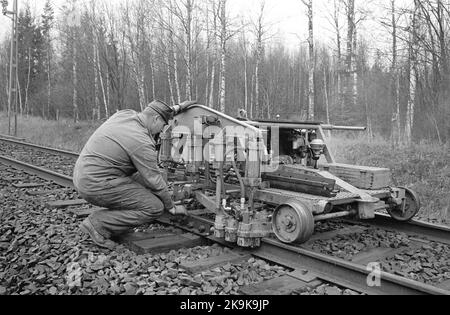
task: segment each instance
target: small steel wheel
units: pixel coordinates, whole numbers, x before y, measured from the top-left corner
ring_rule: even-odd
[[[400,222],[406,222],[412,220],[417,214],[421,208],[421,204],[419,196],[413,191],[406,188],[400,187],[398,188],[405,189],[405,199],[401,205],[393,208],[388,208],[388,212],[393,219]]]
[[[276,236],[281,242],[290,244],[293,243],[302,244],[309,240],[313,234],[314,230],[314,219],[311,211],[303,202],[293,199],[277,208],[274,212],[272,219],[272,228]]]

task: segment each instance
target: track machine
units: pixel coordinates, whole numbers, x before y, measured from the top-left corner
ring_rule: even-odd
[[[420,210],[420,201],[415,192],[403,187],[391,187],[391,173],[389,169],[337,164],[326,142],[325,130],[365,130],[357,127],[338,127],[310,122],[306,123],[271,121],[242,121],[200,105],[194,105],[175,117],[161,136],[159,162],[173,190],[174,199],[180,203],[189,203],[191,209],[202,209],[215,220],[214,236],[246,248],[259,247],[262,238],[276,236],[281,242],[289,244],[306,242],[312,236],[316,222],[343,217],[355,217],[361,219],[373,219],[377,211],[386,210],[394,220],[409,222]]]

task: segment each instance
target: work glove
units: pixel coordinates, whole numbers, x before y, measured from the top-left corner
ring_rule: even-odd
[[[184,206],[180,205],[177,205],[173,207],[175,208],[170,209],[169,212],[171,214],[175,216],[176,215],[180,215],[187,216],[188,214],[187,210]]]
[[[174,106],[174,114],[175,116],[186,110],[189,107],[193,105],[198,104],[197,101],[186,101],[182,103]]]

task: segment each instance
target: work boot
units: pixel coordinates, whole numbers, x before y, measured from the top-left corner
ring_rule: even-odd
[[[107,239],[97,232],[95,228],[92,224],[88,217],[81,223],[80,227],[81,231],[90,236],[92,241],[97,245],[103,248],[111,249],[115,248],[117,244],[112,241],[108,239]]]

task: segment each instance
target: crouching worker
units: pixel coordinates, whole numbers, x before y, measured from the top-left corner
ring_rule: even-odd
[[[91,237],[92,241],[99,246],[112,249],[116,244],[110,239],[127,232],[134,228],[153,221],[161,216],[165,210],[173,214],[185,214],[186,210],[182,207],[175,206],[159,168],[157,164],[157,154],[154,137],[159,134],[174,116],[196,102],[188,102],[172,107],[160,101],[153,101],[141,114],[131,110],[120,111],[103,124],[90,138],[81,153],[74,170],[74,184],[80,196],[93,205],[105,208],[92,214],[81,224],[80,229]]]

